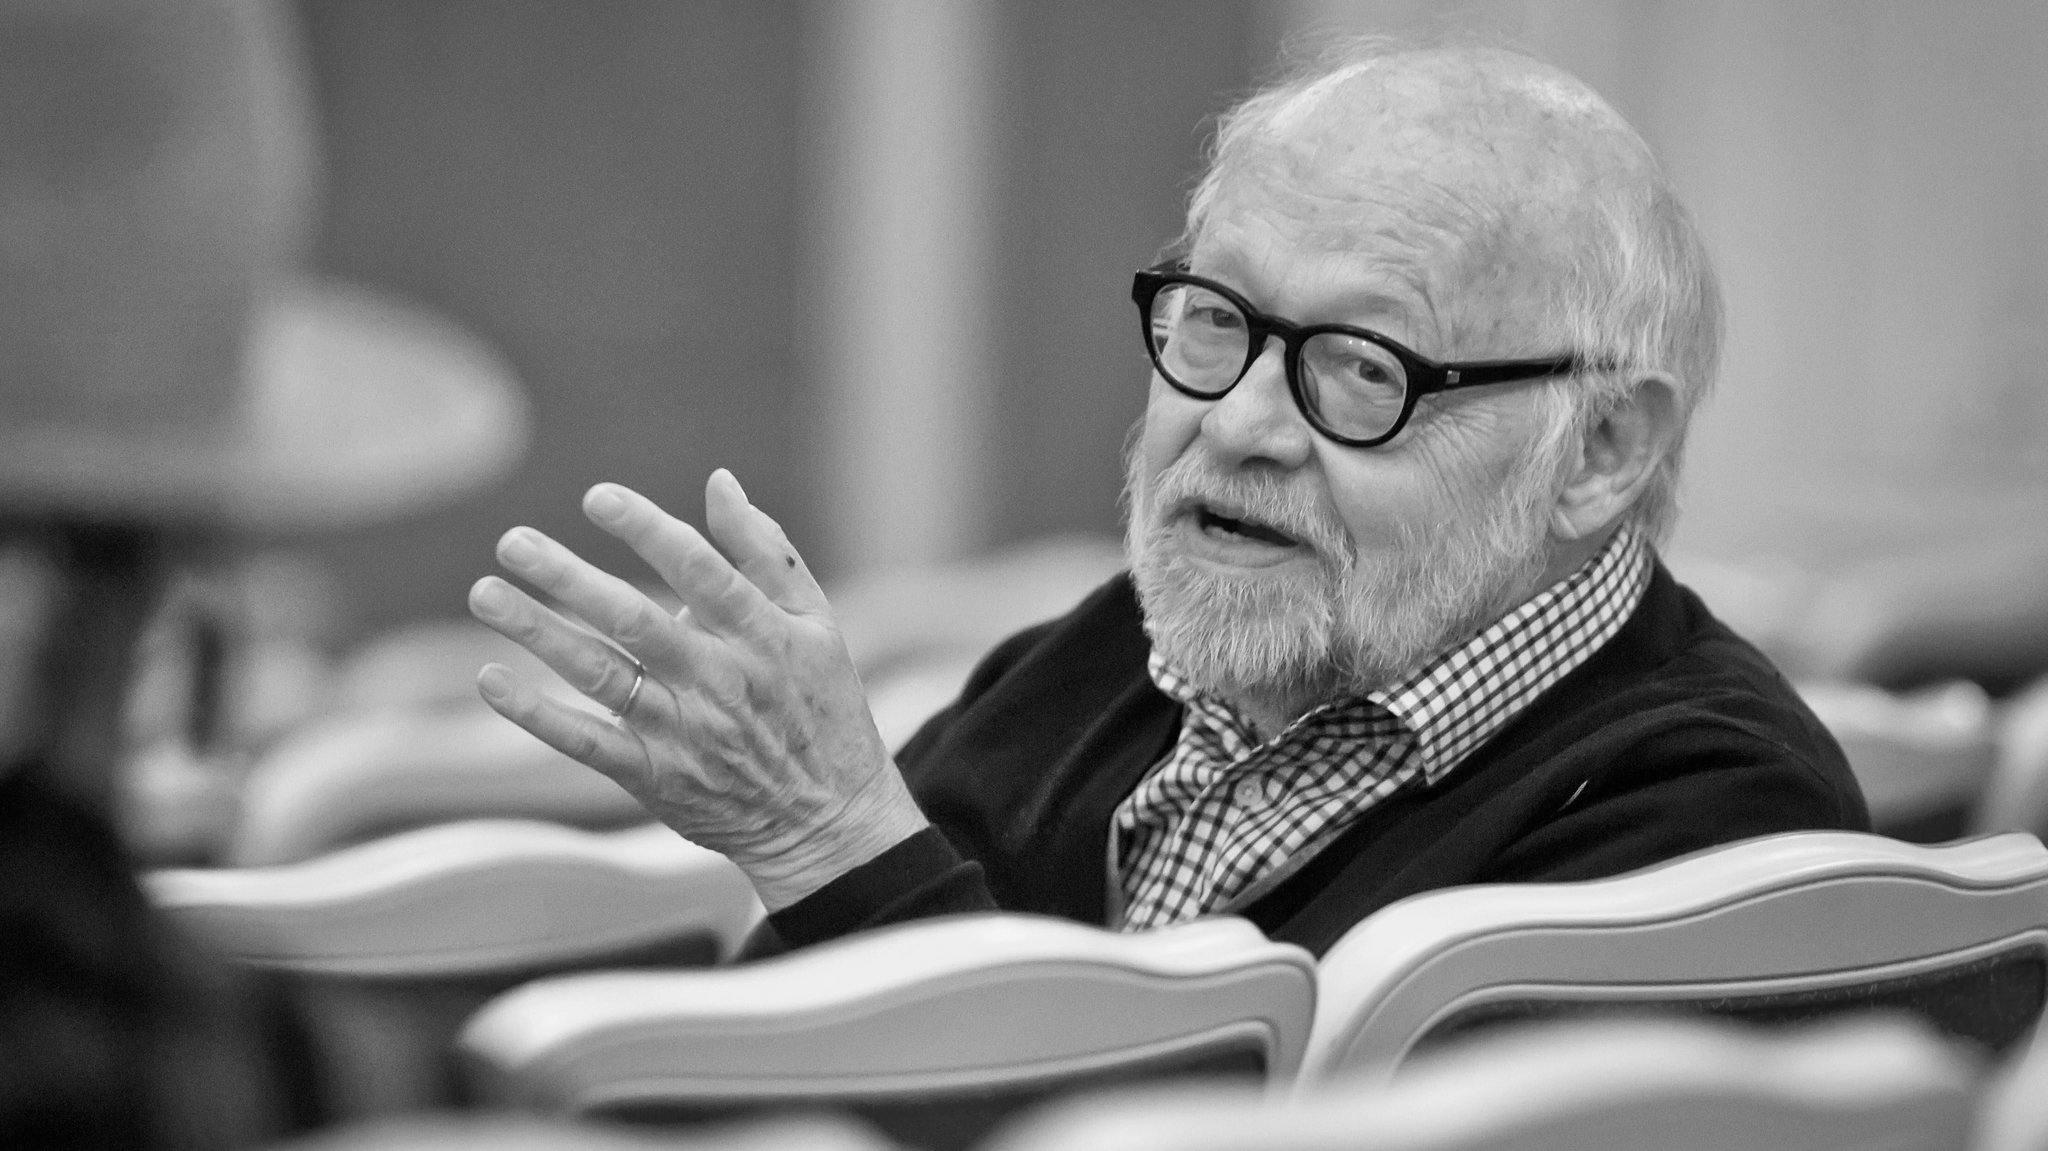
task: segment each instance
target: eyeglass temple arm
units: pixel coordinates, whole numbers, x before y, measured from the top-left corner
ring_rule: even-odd
[[[1472,361],[1445,366],[1441,389],[1448,389],[1479,386],[1568,373],[1579,370],[1584,366],[1576,356],[1561,356],[1547,359]]]

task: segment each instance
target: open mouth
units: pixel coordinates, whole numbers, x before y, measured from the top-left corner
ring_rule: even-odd
[[[1206,506],[1196,508],[1196,524],[1202,531],[1284,547],[1298,546],[1298,540],[1270,526],[1255,520],[1228,515]]]

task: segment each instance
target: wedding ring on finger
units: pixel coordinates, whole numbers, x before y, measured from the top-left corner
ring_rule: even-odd
[[[633,659],[635,674],[632,684],[623,702],[611,712],[614,720],[622,722],[635,703],[645,681],[645,667],[637,659]]]

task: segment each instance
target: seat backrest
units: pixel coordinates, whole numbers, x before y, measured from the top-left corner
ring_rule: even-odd
[[[1015,631],[1061,615],[1125,565],[1120,541],[1113,536],[1063,535],[1037,538],[948,563],[862,572],[827,588],[842,635],[864,680],[880,676],[899,668],[977,658]]]
[[[730,954],[761,914],[749,881],[731,862],[655,823],[613,832],[591,832],[534,820],[465,820],[401,833],[304,861],[267,867],[159,870],[144,877],[155,906],[220,952],[246,965],[366,979],[402,979],[548,970],[693,939],[708,939],[719,954]]]
[[[1243,1091],[1164,1089],[1058,1104],[997,1134],[982,1151],[1642,1151],[1876,1151],[1957,1151],[1967,1145],[1976,1101],[1975,1062],[1928,1033],[1899,1019],[1872,1019],[1783,1034],[1766,1034],[1698,1021],[1580,1021],[1503,1034],[1424,1059],[1383,1083],[1328,1082],[1281,1103]]]
[[[1968,817],[1992,776],[1997,743],[1993,704],[1983,689],[1971,681],[1953,680],[1908,691],[1892,691],[1866,684],[1837,681],[1807,681],[1797,684],[1801,696],[1840,744],[1868,804],[1873,827],[1881,833],[1919,842],[1950,840],[1965,833]]]
[[[1354,927],[1321,961],[1317,1017],[1302,1071],[1305,1083],[1363,1070],[1387,1072],[1417,1050],[1505,1022],[1591,1014],[1673,1011],[1781,1024],[1877,1006],[1918,1014],[1941,1032],[1998,1053],[2009,1050],[2031,1031],[2048,997],[2048,850],[2031,835],[2012,833],[1930,847],[1848,832],[1797,832],[1728,844],[1615,878],[1577,883],[1472,886],[1427,893],[1392,904]]]
[[[2037,1033],[2027,1053],[2001,1069],[1991,1081],[1981,1108],[1973,1151],[2041,1151],[2048,1148],[2048,1034]]]
[[[436,710],[389,710],[338,716],[298,731],[275,746],[254,766],[244,787],[239,818],[224,860],[238,868],[290,863],[400,831],[446,821],[482,818],[538,819],[602,830],[646,821],[644,809],[612,781],[560,754],[479,704]]]
[[[2002,704],[1997,722],[1997,749],[1992,777],[1981,796],[1972,821],[1973,830],[1984,832],[2019,830],[2048,838],[2048,676],[2044,676]]]
[[[1129,935],[1035,915],[985,913],[894,926],[758,962],[693,972],[616,972],[542,980],[513,990],[480,1011],[462,1035],[488,1099],[555,1112],[668,1122],[817,1104],[854,1110],[899,1138],[921,1146],[964,1147],[1008,1112],[1074,1086],[1193,1073],[1234,1074],[1253,1082],[1286,1081],[1295,1073],[1313,1009],[1313,960],[1300,947],[1268,941],[1247,921],[1219,918]]]
[[[749,882],[732,863],[658,825],[602,834],[536,821],[475,820],[422,828],[300,862],[269,867],[165,870],[146,875],[145,886],[156,906],[190,934],[245,967],[286,973],[304,1009],[326,1072],[329,1106],[341,1118],[447,1105],[459,1097],[452,1041],[463,1020],[487,999],[519,981],[539,975],[627,963],[707,964],[732,953],[762,913]]]
[[[267,1151],[899,1151],[895,1144],[855,1121],[818,1116],[737,1124],[691,1134],[666,1134],[658,1139],[609,1124],[503,1113],[470,1114],[445,1112],[362,1122],[329,1129]]]
[[[369,636],[337,660],[331,683],[333,712],[343,715],[392,711],[419,712],[478,705],[476,677],[482,665],[492,662],[504,664],[540,683],[554,682],[553,672],[529,651],[467,615],[412,620]]]

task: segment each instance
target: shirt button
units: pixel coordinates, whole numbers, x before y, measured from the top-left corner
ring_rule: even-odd
[[[1240,807],[1248,809],[1256,809],[1264,806],[1266,802],[1266,792],[1259,779],[1251,777],[1243,777],[1236,782],[1233,793],[1236,804]]]

